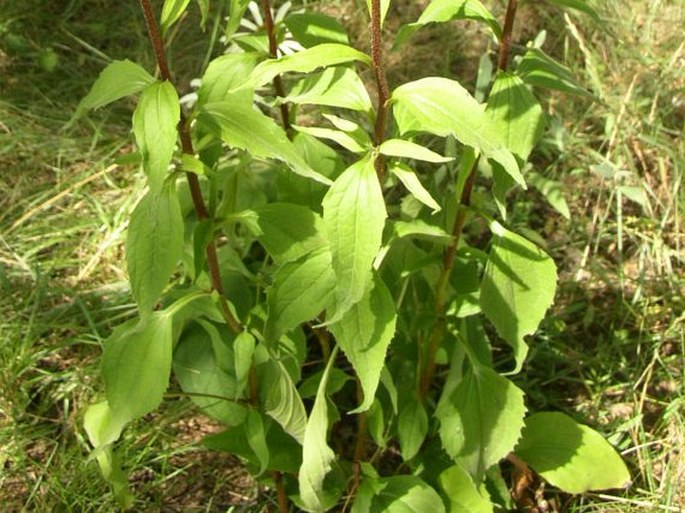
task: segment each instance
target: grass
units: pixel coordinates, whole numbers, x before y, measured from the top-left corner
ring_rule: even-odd
[[[555,499],[563,511],[592,512],[682,511],[685,506],[685,284],[683,238],[685,148],[682,137],[685,114],[685,51],[681,31],[685,18],[682,1],[595,2],[609,32],[574,14],[564,18],[551,9],[546,49],[563,58],[600,98],[596,103],[552,94],[547,101],[557,128],[546,143],[551,152],[540,172],[562,183],[572,215],[570,222],[555,214],[536,191],[516,194],[517,210],[545,236],[560,268],[561,283],[556,305],[532,346],[534,352],[522,379],[533,409],[560,409],[604,432],[627,459],[635,480],[630,490]],[[63,127],[94,77],[108,59],[128,57],[151,67],[143,26],[133,3],[71,1],[65,9],[33,2],[5,2],[0,9],[0,260],[0,500],[3,511],[113,511],[114,501],[89,453],[81,423],[85,407],[102,391],[97,372],[101,342],[116,324],[134,312],[123,268],[122,242],[130,210],[142,187],[136,169],[116,160],[130,150],[128,127],[131,105],[124,102],[64,132]],[[254,502],[258,488],[231,458],[202,451],[195,445],[202,433],[217,429],[180,400],[169,400],[159,412],[130,428],[118,448],[130,466],[139,511],[224,511],[233,505],[250,512],[269,507],[268,501]],[[183,77],[192,77],[198,54],[203,59],[207,49],[196,42],[185,46],[174,62]]]

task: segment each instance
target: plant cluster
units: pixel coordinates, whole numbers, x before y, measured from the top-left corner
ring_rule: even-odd
[[[149,0],[140,0],[159,69],[159,79],[129,60],[110,63],[79,106],[78,115],[129,95],[140,95],[132,126],[148,189],[131,214],[126,247],[128,274],[140,316],[119,326],[105,342],[102,366],[106,399],[89,407],[84,424],[102,471],[125,507],[133,501],[114,446],[126,425],[158,408],[173,376],[182,390],[204,413],[226,425],[226,431],[205,438],[206,447],[239,455],[253,473],[274,485],[282,513],[293,504],[306,511],[490,511],[514,506],[501,462],[507,461],[518,487],[535,473],[567,493],[626,486],[630,476],[619,456],[599,434],[558,412],[527,413],[523,391],[507,377],[520,372],[529,350],[524,338],[535,333],[555,295],[556,265],[538,244],[507,226],[507,194],[513,187],[526,187],[527,161],[545,127],[545,114],[532,90],[541,87],[589,96],[566,69],[532,43],[512,64],[511,41],[518,1],[509,0],[502,25],[479,0],[433,0],[415,23],[401,27],[394,45],[408,44],[413,32],[430,23],[467,19],[485,23],[499,47],[496,66],[482,58],[475,96],[453,78],[432,76],[389,88],[383,61],[383,24],[390,0],[370,0],[370,55],[350,46],[346,32],[335,19],[315,12],[273,13],[269,0],[262,0],[257,32],[237,32],[250,2],[232,0],[224,35],[232,50],[208,63],[192,106],[182,108],[165,53],[164,35],[186,11],[190,0],[165,0],[159,27]],[[463,235],[469,226],[486,226],[491,237],[470,241]],[[356,66],[370,67],[374,82],[371,95]],[[558,4],[594,13],[583,1],[554,0]],[[511,356],[494,362],[493,349],[509,348]],[[279,49],[286,37],[296,42],[284,56]],[[488,185],[483,195],[474,187],[480,175]],[[209,1],[198,1],[204,21],[209,14]],[[526,495],[514,486],[514,499]]]

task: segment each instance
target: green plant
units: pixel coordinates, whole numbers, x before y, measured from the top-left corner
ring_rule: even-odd
[[[484,105],[455,80],[430,76],[389,89],[383,61],[382,26],[389,1],[370,0],[371,55],[350,47],[345,30],[333,19],[317,13],[294,13],[275,23],[268,0],[262,0],[263,30],[232,39],[243,51],[227,53],[209,62],[193,109],[182,111],[166,58],[163,35],[188,8],[188,0],[165,1],[160,32],[149,0],[140,0],[162,80],[129,61],[116,61],[105,68],[76,114],[140,92],[132,125],[149,189],[130,216],[126,261],[140,316],[119,326],[105,343],[102,371],[107,399],[89,408],[84,423],[100,467],[125,507],[133,500],[114,445],[126,425],[159,407],[173,373],[181,389],[201,410],[228,426],[225,432],[206,438],[207,448],[232,452],[276,488],[281,512],[292,502],[304,510],[401,511],[488,511],[513,505],[499,464],[506,459],[514,467],[514,486],[534,472],[569,493],[625,486],[630,478],[624,463],[600,435],[559,412],[527,414],[523,392],[507,376],[520,372],[529,348],[523,338],[534,333],[553,300],[557,280],[555,262],[531,240],[506,227],[508,190],[526,186],[526,162],[544,129],[544,114],[530,87],[545,87],[589,96],[566,69],[533,45],[509,71],[511,38],[518,1],[509,0],[503,27],[478,0],[432,1],[418,21],[400,29],[395,45],[402,45],[424,24],[461,19],[484,21],[500,44],[495,76],[484,58],[479,78],[482,90],[493,82]],[[233,0],[225,35],[231,41],[249,2]],[[354,64],[370,67],[378,96],[375,108]],[[305,49],[279,58],[278,45],[287,30]],[[488,194],[476,194],[477,175],[490,175]],[[490,339],[502,355],[502,341],[513,354],[494,360]],[[554,1],[594,14],[583,1]],[[299,118],[331,123],[326,127],[298,124]],[[280,111],[282,127],[260,109]],[[353,443],[346,442],[345,431],[354,431]],[[205,19],[209,5],[199,1]]]

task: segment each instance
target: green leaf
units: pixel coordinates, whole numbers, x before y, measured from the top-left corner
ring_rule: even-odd
[[[550,205],[566,219],[570,219],[570,211],[563,193],[563,184],[557,181],[551,180],[536,172],[531,172],[528,176],[528,180],[531,185],[540,192]]]
[[[325,310],[333,296],[336,283],[336,277],[331,265],[331,252],[325,247],[314,251],[293,262],[286,263],[275,272],[274,283],[267,291],[268,315],[264,333],[266,341],[272,341],[279,340],[280,336],[301,324],[314,318]]]
[[[440,422],[440,437],[447,453],[478,482],[490,466],[496,463],[511,451],[519,438],[524,423],[525,409],[523,392],[510,381],[488,367],[472,361],[473,368],[469,369],[453,391],[446,390],[447,397],[441,398],[436,414]]]
[[[442,472],[439,477],[440,485],[449,500],[449,513],[493,513],[493,508],[492,503],[478,491],[470,475],[459,466],[455,465]]]
[[[453,20],[466,19],[481,21],[487,24],[497,38],[501,38],[502,30],[498,22],[489,11],[479,0],[433,0],[425,9],[417,22],[408,24],[401,27],[395,39],[395,47],[401,45],[415,32],[422,27],[430,23],[441,22],[445,22]]]
[[[295,40],[306,48],[308,48],[325,43],[336,43],[345,45],[349,45],[349,38],[344,28],[336,19],[321,13],[311,12],[305,13],[297,13],[288,15],[284,20],[284,24],[292,34]]]
[[[442,227],[429,224],[419,219],[409,221],[396,221],[393,225],[393,231],[398,238],[410,237],[420,239],[430,240],[444,244],[448,244],[453,237],[445,231]]]
[[[245,432],[248,445],[256,457],[259,465],[258,475],[262,475],[267,468],[269,461],[269,448],[267,447],[266,436],[263,420],[259,412],[253,409],[249,409],[245,421]]]
[[[201,17],[200,25],[203,31],[204,31],[209,13],[210,4],[210,0],[196,0],[200,11]]]
[[[480,302],[483,313],[494,325],[499,335],[513,348],[516,361],[515,373],[520,370],[528,351],[524,338],[536,331],[548,308],[552,305],[555,293],[557,280],[556,266],[551,258],[534,244],[523,237],[507,230],[494,220],[491,224],[493,241],[480,290]]]
[[[599,16],[595,10],[587,4],[586,0],[547,0],[551,3],[564,8],[568,8],[578,10],[585,13],[589,15],[597,22],[602,22]]]
[[[322,217],[306,207],[300,205],[284,203],[272,203],[260,207],[252,211],[246,211],[237,215],[236,219],[242,221],[258,239],[277,264],[281,265],[298,260],[312,252],[327,247],[328,243],[324,235],[324,229]]]
[[[320,139],[327,139],[337,143],[338,144],[349,151],[355,153],[361,153],[365,152],[370,148],[360,145],[356,139],[344,131],[320,127],[312,127],[293,125],[293,128],[297,130],[298,132],[307,134]]]
[[[613,488],[624,488],[630,484],[630,474],[623,460],[605,439],[600,434],[586,426],[577,423],[567,415],[557,412],[545,412],[532,415],[526,419],[522,437],[514,451],[516,455],[527,463],[548,482],[568,493],[578,494],[593,490],[601,490]]]
[[[398,139],[388,139],[379,146],[378,151],[382,154],[387,156],[414,159],[434,163],[440,163],[449,162],[455,159],[448,157],[444,157],[425,147],[409,141]]]
[[[336,311],[334,315],[329,315],[330,322],[335,322],[351,307],[362,299],[372,279],[372,265],[381,245],[382,235],[387,215],[381,188],[376,175],[372,158],[367,156],[344,171],[330,188],[323,201],[323,219],[332,254],[332,266],[337,278],[336,289]]]
[[[391,3],[391,0],[379,0],[380,4],[380,15],[381,27],[382,27]],[[366,0],[368,11],[370,16],[372,16],[372,0]]]
[[[126,252],[127,266],[133,294],[138,304],[141,313],[144,317],[152,310],[176,267],[177,263],[182,258],[184,239],[182,214],[176,193],[171,186],[157,195],[150,191],[141,200],[131,215],[126,244]]]
[[[283,103],[308,104],[320,105],[343,108],[365,112],[370,112],[372,108],[371,100],[363,83],[356,72],[352,69],[345,67],[333,67],[307,77],[297,82],[290,91],[287,97],[282,100]]]
[[[78,106],[74,115],[74,119],[80,117],[85,111],[99,108],[124,97],[138,93],[154,82],[155,78],[139,65],[128,60],[117,60],[109,64],[100,74],[87,96],[82,99]]]
[[[223,55],[211,61],[202,77],[201,85],[198,91],[198,106],[201,107],[208,103],[219,102],[227,100],[245,105],[251,104],[255,89],[246,84],[245,77],[250,75],[257,63],[257,55],[253,53],[232,53]]]
[[[125,422],[142,417],[158,407],[168,386],[172,359],[172,315],[165,311],[153,313],[143,318],[136,325],[125,325],[121,330],[115,330],[105,343],[102,361],[102,372],[106,388],[107,401],[112,411],[112,422]]]
[[[152,192],[159,193],[163,186],[167,171],[172,159],[177,138],[177,125],[180,119],[180,108],[176,91],[170,82],[158,82],[149,86],[144,90],[139,103],[133,115],[133,129],[138,147],[142,156],[143,167],[148,177],[148,183]]]
[[[260,378],[260,400],[266,414],[271,417],[282,426],[285,431],[301,444],[304,442],[307,419],[305,408],[293,382],[282,362],[272,359],[258,366],[257,372]]]
[[[233,343],[234,357],[234,373],[236,381],[236,390],[234,396],[236,399],[242,397],[248,382],[249,373],[252,366],[256,342],[255,337],[247,331],[242,331],[235,339]]]
[[[388,166],[389,171],[398,178],[413,196],[422,203],[432,209],[433,213],[440,211],[441,207],[437,202],[423,186],[415,173],[411,168],[404,164],[400,163],[391,162]]]
[[[229,101],[207,103],[198,118],[211,126],[215,123],[220,129],[222,139],[231,146],[246,150],[256,158],[273,158],[286,162],[295,173],[326,185],[332,183],[329,179],[310,168],[293,146],[282,129],[269,117],[256,110],[250,105],[244,105]]]
[[[425,439],[428,432],[428,417],[425,409],[421,401],[414,397],[409,400],[400,410],[397,429],[402,458],[407,461],[413,458],[419,451]]]
[[[329,377],[338,351],[336,346],[330,357],[321,380],[305,431],[303,445],[303,462],[298,475],[300,495],[306,510],[312,512],[322,512],[332,506],[324,488],[324,477],[330,472],[336,453],[327,445],[328,421],[328,403],[326,393]]]
[[[89,440],[95,449],[101,449],[117,440],[120,436],[125,423],[113,418],[111,410],[107,401],[102,401],[88,407],[84,416],[84,428],[88,436]]]
[[[395,333],[396,316],[393,298],[382,280],[377,276],[360,301],[356,303],[345,313],[340,321],[330,325],[329,328],[355,370],[364,392],[363,403],[350,413],[357,413],[367,410],[372,404],[384,365],[387,349]]]
[[[371,65],[371,60],[369,56],[345,44],[325,43],[299,52],[276,59],[267,60],[259,64],[254,70],[251,77],[257,87],[272,81],[274,77],[289,72],[309,73],[321,67],[328,67],[358,61]]]
[[[487,101],[486,113],[490,118],[493,128],[499,139],[519,160],[521,164],[525,162],[541,136],[544,129],[544,118],[542,109],[539,103],[520,78],[510,73],[504,72],[499,72],[494,83]]]
[[[556,90],[580,96],[592,97],[592,94],[579,84],[569,69],[551,58],[541,50],[537,48],[530,48],[525,54],[516,68],[515,73],[525,81],[533,86]]]
[[[465,145],[478,149],[488,158],[497,161],[525,189],[525,183],[515,159],[511,153],[497,141],[496,135],[482,104],[478,103],[458,82],[440,77],[429,77],[404,84],[393,91],[392,98],[394,105],[393,112],[401,133],[422,131],[445,137],[451,134]]]
[[[373,478],[365,477],[363,480],[350,513],[368,513],[372,512],[395,513],[445,513],[445,507],[440,497],[436,491],[421,479],[415,476],[405,475],[399,475],[385,478]]]
[[[187,8],[190,0],[165,0],[162,10],[161,17],[161,23],[162,35],[164,35],[167,31],[183,14]]]
[[[240,22],[251,0],[230,0],[229,18],[224,34],[227,39],[231,39],[236,31],[240,27]]]
[[[245,420],[246,409],[235,401],[238,390],[237,378],[233,373],[237,364],[233,350],[225,341],[214,326],[209,323],[193,324],[184,332],[175,349],[173,359],[174,374],[184,392],[191,395],[191,400],[209,416],[229,426],[241,424]]]

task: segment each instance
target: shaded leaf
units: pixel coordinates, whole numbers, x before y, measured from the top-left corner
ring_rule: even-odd
[[[295,40],[307,49],[320,44],[327,43],[349,44],[349,38],[344,28],[337,19],[333,18],[322,13],[312,12],[305,13],[296,13],[288,15],[284,20],[284,24],[292,34]]]
[[[563,193],[563,184],[560,182],[551,180],[536,172],[531,172],[528,176],[529,183],[539,191],[552,207],[566,219],[570,219],[570,211]]]
[[[568,8],[578,10],[585,13],[589,15],[597,22],[601,22],[600,18],[596,11],[584,0],[547,0],[551,3],[564,8]]]
[[[562,91],[571,94],[588,97],[592,96],[590,92],[580,85],[568,68],[557,62],[538,48],[530,48],[525,54],[516,68],[515,73],[525,81],[533,86]]]
[[[301,444],[304,440],[307,418],[304,406],[290,375],[285,368],[282,362],[272,359],[258,366],[257,372],[260,378],[260,400],[266,414],[280,424],[285,431]]]
[[[356,513],[382,512],[387,513],[445,513],[445,507],[438,493],[426,483],[418,477],[407,475],[398,475],[393,477],[378,478],[365,477],[357,493],[351,512]]]
[[[398,436],[402,457],[406,461],[412,459],[419,451],[428,432],[428,417],[425,409],[421,401],[416,398],[412,398],[404,404],[400,411],[398,418]]]
[[[198,106],[201,107],[207,103],[220,102],[226,100],[247,105],[251,104],[255,89],[246,84],[245,77],[249,75],[257,64],[257,55],[253,53],[232,53],[223,55],[211,61],[202,77],[201,85],[198,91]]]

